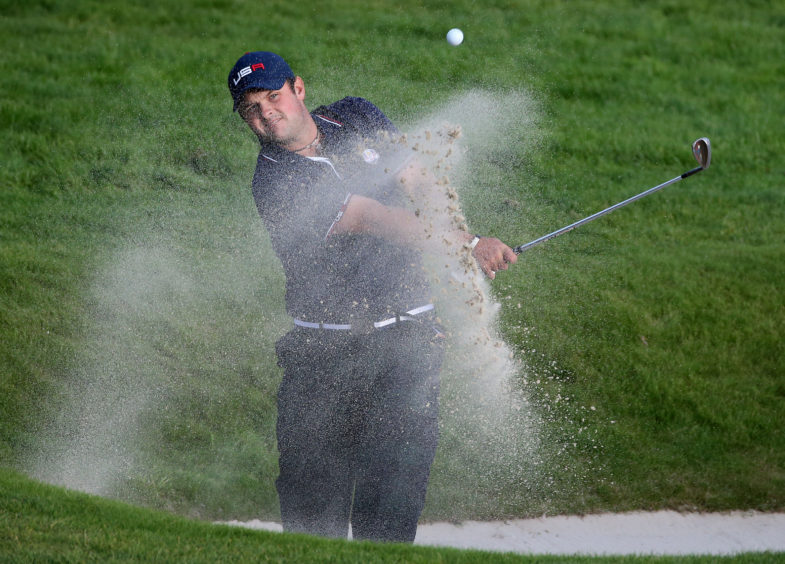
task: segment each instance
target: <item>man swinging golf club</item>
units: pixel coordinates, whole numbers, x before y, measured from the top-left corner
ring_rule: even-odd
[[[252,185],[253,198],[286,275],[286,307],[295,327],[277,342],[276,350],[284,375],[278,394],[279,477],[276,481],[284,530],[346,538],[350,522],[354,538],[406,542],[413,542],[437,442],[438,393],[443,341],[421,261],[421,252],[445,253],[445,240],[455,248],[468,245],[480,268],[491,278],[517,260],[514,251],[496,238],[474,236],[459,230],[434,233],[405,203],[412,191],[433,189],[427,176],[391,142],[401,134],[378,108],[364,99],[348,97],[309,113],[305,104],[305,84],[279,55],[268,52],[250,52],[240,57],[229,74],[228,85],[237,112],[256,135],[261,145]]]

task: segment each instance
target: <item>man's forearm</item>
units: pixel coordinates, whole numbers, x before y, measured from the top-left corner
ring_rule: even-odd
[[[421,214],[405,208],[386,206],[373,199],[353,194],[341,219],[334,229],[335,233],[348,232],[373,234],[397,244],[410,246],[422,251],[436,254],[445,253],[445,247],[458,249],[462,245],[471,241],[474,236],[459,229],[445,230],[442,226],[436,225]]]
[[[386,206],[373,199],[354,194],[350,199],[343,215],[333,231],[337,233],[367,233],[375,235],[397,244],[409,246],[425,252],[437,255],[447,253],[457,256],[461,251],[468,251],[468,245],[475,236],[462,229],[447,229],[433,224],[417,213],[404,208]],[[490,278],[494,278],[497,270],[507,270],[508,265],[516,262],[517,256],[509,247],[499,240],[491,237],[482,237],[472,252],[481,270]]]

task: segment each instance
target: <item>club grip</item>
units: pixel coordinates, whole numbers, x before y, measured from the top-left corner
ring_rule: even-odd
[[[697,167],[693,169],[682,174],[681,177],[683,179],[693,175],[705,169],[702,168],[704,167]]]

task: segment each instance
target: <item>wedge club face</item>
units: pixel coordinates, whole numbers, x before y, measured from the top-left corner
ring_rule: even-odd
[[[710,140],[706,137],[702,137],[693,142],[692,147],[693,154],[695,158],[703,170],[709,168],[711,161],[711,147]]]

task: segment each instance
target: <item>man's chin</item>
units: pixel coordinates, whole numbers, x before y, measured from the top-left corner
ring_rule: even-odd
[[[266,129],[262,131],[257,131],[257,136],[266,143],[271,143],[285,146],[294,141],[284,129],[277,130],[273,128],[271,129]]]
[[[285,145],[285,141],[278,136],[267,132],[262,132],[256,131],[257,136],[262,143],[268,144]]]

